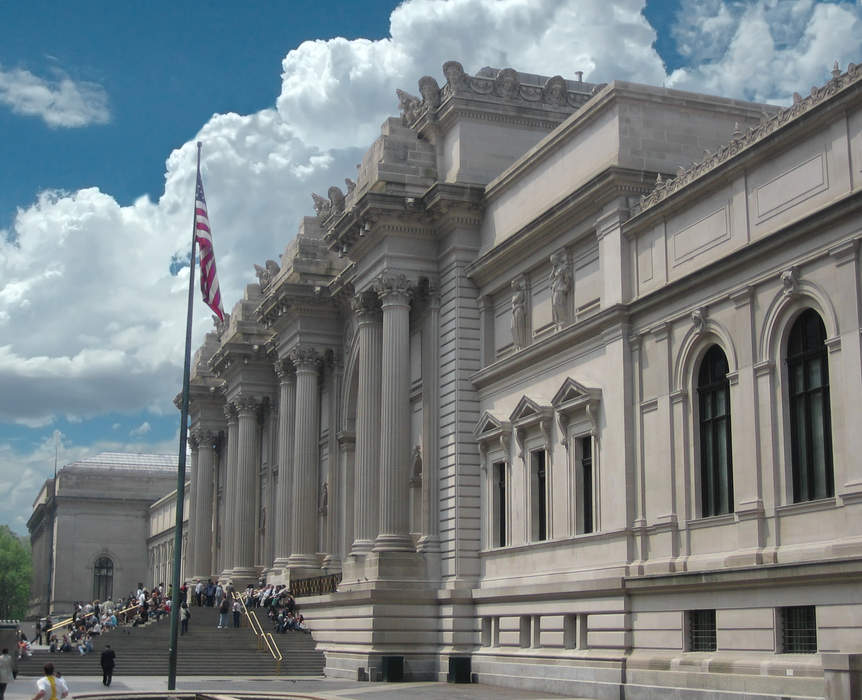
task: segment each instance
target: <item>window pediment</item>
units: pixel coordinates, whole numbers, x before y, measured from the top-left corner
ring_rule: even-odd
[[[563,383],[551,401],[552,406],[556,412],[561,434],[561,444],[567,445],[567,428],[571,418],[583,413],[589,420],[592,433],[597,435],[598,427],[598,413],[602,394],[601,389],[588,387],[568,377]]]
[[[485,453],[495,446],[499,446],[508,455],[512,431],[511,423],[499,419],[488,411],[484,411],[479,419],[473,432],[474,439],[477,440],[481,452]]]

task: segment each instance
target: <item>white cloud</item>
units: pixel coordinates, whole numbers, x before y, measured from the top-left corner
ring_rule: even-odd
[[[5,70],[0,66],[0,104],[4,104],[17,114],[40,117],[50,127],[81,127],[93,124],[104,124],[110,120],[107,95],[103,87],[95,83],[83,81],[75,81],[64,75],[55,80],[49,80],[35,75],[29,71],[21,68]]]
[[[859,61],[862,56],[862,5],[846,3],[814,3],[809,0],[794,2],[777,2],[773,0],[753,0],[742,3],[702,2],[698,0],[686,0],[674,31],[683,55],[695,61],[694,65],[675,70],[668,80],[668,86],[760,101],[787,102],[794,91],[805,94],[811,86],[824,84],[836,59],[844,69],[850,61]]]
[[[130,437],[141,437],[151,432],[151,426],[148,421],[144,421],[142,424],[133,429],[129,432]]]

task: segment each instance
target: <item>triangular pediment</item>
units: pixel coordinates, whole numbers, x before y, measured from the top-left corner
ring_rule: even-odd
[[[525,395],[521,398],[510,416],[510,422],[515,423],[525,421],[531,418],[543,416],[550,410],[548,406],[543,406]]]
[[[553,398],[551,404],[556,408],[574,402],[595,400],[600,398],[601,394],[601,389],[590,388],[570,378],[566,378],[562,385]]]
[[[475,438],[480,439],[484,436],[489,436],[497,433],[507,427],[505,422],[497,418],[486,409],[482,414],[473,432]]]

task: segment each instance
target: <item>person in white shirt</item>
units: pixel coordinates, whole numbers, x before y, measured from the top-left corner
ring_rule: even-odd
[[[14,678],[14,662],[11,656],[10,656],[8,648],[4,648],[0,654],[0,700],[3,700],[7,684],[11,682]]]
[[[36,684],[37,692],[31,700],[60,700],[69,696],[69,688],[65,680],[60,677],[55,677],[55,672],[53,663],[48,662],[44,667],[45,676],[39,679]]]

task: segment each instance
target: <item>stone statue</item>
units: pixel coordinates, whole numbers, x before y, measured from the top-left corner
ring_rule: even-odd
[[[331,207],[331,212],[338,214],[342,213],[345,208],[345,198],[343,193],[339,187],[335,186],[331,186],[328,190],[328,195]]]
[[[442,69],[451,91],[454,93],[461,89],[468,87],[467,77],[463,68],[462,64],[457,61],[448,61],[443,64]]]
[[[328,486],[326,481],[322,485],[320,495],[319,513],[323,514],[327,514],[328,502]]]
[[[565,105],[567,101],[567,94],[568,90],[565,80],[562,76],[557,75],[548,79],[542,90],[542,98],[545,103],[561,106]]]
[[[254,265],[255,271],[262,289],[268,285],[280,270],[279,265],[273,260],[270,259],[265,262],[265,267],[262,267],[256,264]]]
[[[436,80],[430,76],[424,76],[418,81],[419,90],[425,105],[430,109],[436,109],[440,103],[440,89]]]
[[[512,68],[507,68],[500,71],[495,80],[495,90],[498,96],[510,99],[514,99],[518,97],[520,82],[516,73]]]
[[[511,286],[513,292],[511,301],[512,307],[512,336],[515,349],[519,349],[527,346],[527,319],[526,296],[526,283],[522,276],[512,281]]]
[[[228,312],[224,312],[224,320],[219,320],[218,316],[214,315],[212,316],[217,335],[220,341],[221,341],[225,332],[229,325],[230,319],[230,315]]]
[[[326,219],[330,214],[332,205],[328,200],[315,193],[312,193],[312,197],[314,202],[314,208],[319,219]]]
[[[551,295],[553,320],[558,328],[570,321],[569,302],[569,294],[571,290],[571,277],[567,257],[564,251],[559,251],[551,255],[550,260],[552,266],[551,277]]]
[[[348,197],[355,190],[356,184],[354,181],[349,178],[345,178],[345,183],[347,190]]]
[[[406,127],[414,122],[420,114],[422,101],[419,98],[399,89],[396,89],[396,94],[399,100],[399,107],[402,118],[402,122]]]

